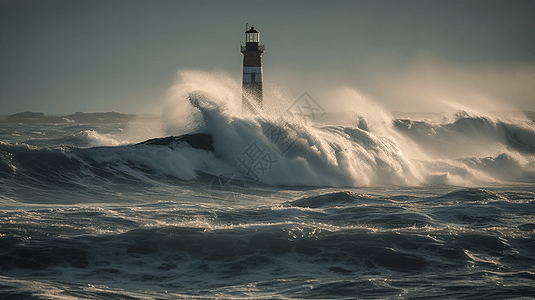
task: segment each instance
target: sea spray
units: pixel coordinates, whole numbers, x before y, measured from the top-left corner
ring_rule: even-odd
[[[516,153],[513,148],[530,152],[534,129],[531,123],[505,122],[495,118],[458,113],[453,121],[440,124],[427,120],[394,119],[375,102],[354,89],[346,88],[333,94],[334,100],[354,105],[347,125],[321,124],[303,116],[284,113],[284,109],[273,107],[256,116],[240,114],[241,95],[239,84],[224,74],[189,71],[182,71],[178,82],[170,91],[171,99],[167,108],[166,134],[205,132],[212,135],[216,150],[215,158],[230,167],[220,172],[235,172],[253,182],[276,185],[351,186],[442,184],[471,185],[478,183],[520,178],[532,172],[532,159]],[[273,97],[280,106],[292,104],[291,100],[281,98],[282,92]],[[284,142],[292,147],[281,146],[281,135],[288,139]],[[256,150],[263,156],[246,158]],[[196,171],[208,172],[206,167]],[[499,168],[508,172],[496,172]]]
[[[162,115],[164,131],[167,135],[178,135],[198,131],[200,127],[204,124],[204,120],[197,109],[190,103],[190,94],[201,93],[221,107],[235,115],[241,113],[241,85],[227,74],[221,73],[214,73],[189,70],[181,70],[178,73],[177,83],[168,90],[167,101],[164,106]]]

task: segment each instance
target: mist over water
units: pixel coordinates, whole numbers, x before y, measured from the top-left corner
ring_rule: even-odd
[[[171,88],[160,120],[151,123],[99,124],[0,124],[0,298],[93,299],[140,298],[179,299],[201,298],[214,299],[317,298],[328,299],[381,298],[473,298],[534,297],[535,263],[534,243],[535,219],[535,124],[532,114],[517,112],[484,113],[467,110],[421,118],[395,116],[354,88],[342,88],[333,92],[331,99],[314,99],[314,94],[292,99],[280,88],[267,88],[262,115],[242,115],[240,83],[224,73],[181,71],[176,85]],[[148,139],[204,132],[212,137],[214,151],[196,149],[181,141],[163,145],[137,144]],[[346,111],[321,113],[329,101],[347,107]]]

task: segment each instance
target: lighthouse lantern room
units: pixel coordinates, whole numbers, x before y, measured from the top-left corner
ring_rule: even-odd
[[[246,42],[250,42],[257,43],[259,42],[259,31],[255,30],[254,27],[250,27],[252,28],[247,31],[246,32]]]
[[[262,60],[261,56],[264,51],[264,45],[259,45],[259,31],[252,27],[245,32],[246,36],[246,45],[241,47],[241,52],[244,56],[243,65],[242,94],[243,112],[257,114],[263,105],[263,89],[262,66]]]

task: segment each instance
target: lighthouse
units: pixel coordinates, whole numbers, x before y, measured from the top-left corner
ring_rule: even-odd
[[[264,51],[264,45],[259,45],[259,31],[252,27],[246,31],[246,42],[245,46],[240,46],[242,55],[244,56],[243,63],[242,97],[243,113],[254,114],[258,114],[263,106],[263,93],[262,60],[261,56]]]

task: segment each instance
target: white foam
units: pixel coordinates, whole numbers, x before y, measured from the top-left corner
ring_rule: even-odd
[[[110,134],[101,134],[94,130],[87,130],[80,132],[85,135],[86,135],[90,142],[91,146],[117,146],[127,144],[130,142],[128,141],[115,139],[117,138]]]

